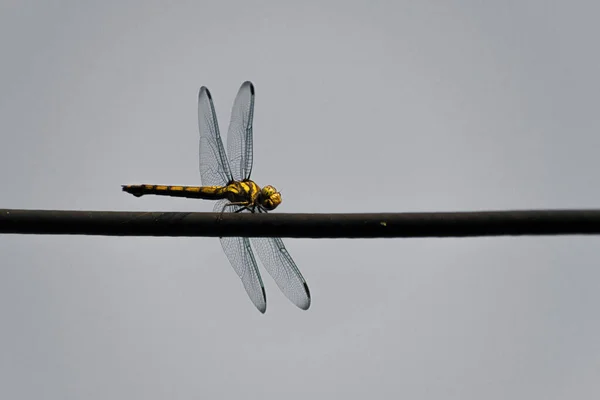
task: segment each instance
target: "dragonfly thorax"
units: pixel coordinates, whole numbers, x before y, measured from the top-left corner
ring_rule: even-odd
[[[261,189],[256,183],[250,180],[244,180],[242,181],[235,181],[227,185],[225,189],[227,199],[232,203],[249,206],[250,207],[259,205],[267,210],[273,210],[282,202],[281,195],[273,186],[269,185],[266,186]]]

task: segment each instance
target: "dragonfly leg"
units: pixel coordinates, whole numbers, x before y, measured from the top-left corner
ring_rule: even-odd
[[[225,205],[221,211],[217,220],[218,223],[222,220],[223,212],[224,214],[226,208],[232,206],[241,206],[243,207],[239,209],[234,212],[236,213],[240,212],[246,209],[249,209],[248,206],[251,202],[232,202],[234,203],[229,203]]]
[[[219,214],[218,218],[217,219],[217,223],[219,223],[222,221],[222,217],[224,213],[226,208],[232,206],[242,206],[240,209],[235,211],[234,213],[237,213],[250,208],[247,206],[251,203],[249,202],[236,202],[232,203],[229,203],[224,206]]]
[[[236,213],[246,209],[249,209],[249,207],[248,207],[250,203],[249,201],[245,202],[237,202],[229,203],[224,206],[223,211],[224,211],[226,207],[233,206],[243,206],[240,209],[235,211]]]

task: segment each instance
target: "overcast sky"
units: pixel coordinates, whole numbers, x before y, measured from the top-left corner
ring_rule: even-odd
[[[250,79],[256,87],[253,177],[259,185],[271,184],[283,191],[283,202],[276,212],[367,212],[448,211],[600,207],[599,167],[600,9],[596,2],[503,1],[335,2],[229,1],[5,1],[0,2],[0,181],[3,187],[0,208],[171,211],[211,211],[212,202],[147,196],[139,199],[120,191],[121,183],[199,184],[198,157],[197,93],[202,84],[211,89],[223,133],[240,83]],[[0,239],[0,398],[10,399],[222,399],[393,398],[422,399],[555,399],[600,397],[600,238],[579,236],[468,239],[284,240],[312,290],[313,302],[308,312],[297,308],[283,296],[265,271],[268,311],[262,316],[251,303],[216,238],[126,238],[4,235]]]

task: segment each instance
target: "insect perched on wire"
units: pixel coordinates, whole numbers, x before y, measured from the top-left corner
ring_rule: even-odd
[[[268,185],[261,188],[250,178],[253,162],[253,122],[255,91],[252,83],[248,81],[241,85],[233,105],[228,133],[226,154],[220,134],[212,96],[206,87],[201,87],[198,99],[198,113],[200,140],[200,173],[202,186],[136,185],[123,185],[122,190],[135,196],[150,195],[160,195],[212,200],[217,200],[214,208],[214,212],[238,212],[265,213],[276,208],[282,201],[281,194],[272,186]],[[240,278],[248,295],[254,304],[263,314],[266,310],[266,295],[263,283],[252,248],[256,251],[262,264],[273,278],[285,296],[301,309],[308,309],[311,302],[310,293],[306,282],[280,238],[272,237],[221,237],[221,244],[233,268]]]

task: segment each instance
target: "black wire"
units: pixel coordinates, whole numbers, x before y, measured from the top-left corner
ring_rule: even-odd
[[[600,234],[600,210],[536,210],[514,211],[399,213],[336,214],[228,213],[154,212],[59,211],[55,210],[32,210],[0,209],[0,233],[11,234],[93,235],[112,236],[196,236],[217,237],[232,236],[255,237],[330,238],[460,237],[501,236],[514,235],[555,235]]]

